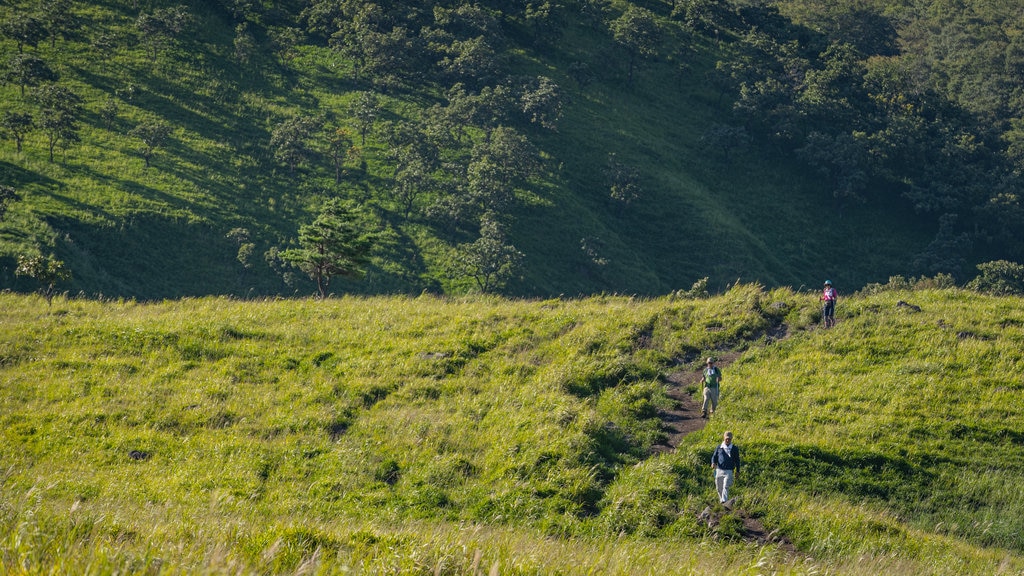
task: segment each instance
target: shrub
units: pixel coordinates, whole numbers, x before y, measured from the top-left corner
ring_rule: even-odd
[[[992,295],[1024,295],[1024,265],[1002,260],[983,263],[976,266],[981,273],[968,283],[966,287],[971,290]]]

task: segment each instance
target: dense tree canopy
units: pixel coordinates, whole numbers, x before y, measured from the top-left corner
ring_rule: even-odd
[[[238,194],[274,197],[273,216],[290,220],[272,233],[246,221],[253,237],[242,245],[281,243],[304,208],[334,197],[356,201],[401,225],[420,227],[417,248],[437,254],[498,254],[489,248],[509,246],[528,204],[561,201],[538,197],[545,187],[575,186],[621,222],[649,197],[675,194],[635,160],[646,155],[656,162],[649,134],[622,129],[623,148],[588,150],[590,174],[564,174],[566,143],[550,146],[564,122],[611,95],[630,94],[638,108],[648,105],[651,90],[697,90],[683,83],[704,82],[710,100],[693,130],[719,167],[757,157],[786,158],[815,176],[815,190],[840,218],[861,207],[895,207],[913,213],[934,241],[921,241],[911,257],[915,274],[963,271],[967,264],[994,258],[1024,259],[1024,210],[1021,187],[1024,159],[1024,10],[1020,3],[856,0],[675,0],[667,2],[444,0],[295,0],[278,3],[220,0],[209,3],[125,3],[93,9],[69,0],[7,2],[0,16],[4,46],[2,78],[13,96],[0,112],[0,133],[19,152],[45,140],[51,160],[94,127],[129,136],[148,166],[157,149],[198,131],[218,141],[236,172],[262,172]],[[58,39],[82,41],[83,61],[137,51],[143,64],[86,75],[63,58]],[[616,234],[586,230],[571,239],[582,262],[608,261],[595,248]],[[186,160],[173,177],[181,177],[216,153],[205,150]],[[567,30],[586,41],[560,53],[559,39]],[[180,78],[187,97],[171,102],[178,69],[196,76]],[[103,9],[121,18],[120,28],[96,17]],[[443,255],[421,277],[440,278]],[[211,82],[195,79],[226,70],[232,72]],[[197,40],[191,32],[222,32]],[[487,291],[503,285],[487,277]],[[321,80],[329,89],[310,89]],[[643,113],[673,115],[653,108]]]

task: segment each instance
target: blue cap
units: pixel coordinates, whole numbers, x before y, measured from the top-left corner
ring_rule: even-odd
[[[830,285],[832,284],[830,280],[827,280],[823,283],[826,285]]]

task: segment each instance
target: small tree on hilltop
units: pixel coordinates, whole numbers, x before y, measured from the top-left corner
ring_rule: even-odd
[[[372,92],[360,92],[351,107],[350,111],[356,122],[361,139],[361,144],[365,146],[367,134],[371,132],[376,121],[381,111],[381,104],[377,95]]]
[[[40,255],[32,256],[23,255],[18,257],[18,265],[15,271],[16,276],[24,276],[34,279],[39,285],[38,291],[46,298],[48,305],[52,305],[52,300],[56,292],[57,283],[71,278],[71,273],[65,266],[63,261],[57,259],[52,255],[45,257]]]
[[[327,152],[331,159],[335,170],[335,183],[340,183],[343,170],[346,160],[357,157],[360,151],[355,147],[351,136],[347,128],[339,127],[332,127],[328,132]]]
[[[299,248],[282,251],[278,257],[306,273],[317,285],[319,297],[325,299],[330,281],[335,276],[361,277],[364,272],[363,267],[368,261],[376,236],[363,215],[352,206],[338,198],[328,200],[315,220],[310,224],[302,226],[299,231]]]

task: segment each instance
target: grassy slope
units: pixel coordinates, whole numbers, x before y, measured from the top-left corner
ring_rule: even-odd
[[[338,187],[326,162],[291,173],[276,165],[266,147],[273,125],[294,114],[328,113],[344,119],[353,91],[366,88],[352,82],[345,63],[327,49],[300,46],[287,63],[262,52],[246,67],[231,60],[233,34],[229,23],[197,3],[194,31],[185,42],[167,47],[151,62],[145,45],[128,43],[135,13],[121,6],[92,2],[74,7],[84,26],[77,36],[53,49],[42,43],[37,50],[86,100],[81,142],[55,164],[46,163],[41,134],[34,134],[19,157],[11,144],[0,147],[0,176],[26,195],[0,229],[6,285],[12,285],[13,255],[56,241],[75,275],[71,291],[152,298],[207,294],[291,292],[260,258],[269,247],[286,245],[326,193],[376,201],[396,227],[400,244],[383,255],[364,283],[338,285],[337,289],[373,292],[418,291],[425,288],[461,289],[442,275],[435,233],[416,221],[403,223],[390,216],[386,190],[390,169],[381,163],[379,144],[372,134],[365,148],[367,173],[354,168]],[[827,275],[842,285],[854,286],[906,272],[913,254],[925,246],[931,232],[913,227],[903,207],[885,205],[851,210],[838,219],[824,190],[785,158],[772,158],[755,149],[739,151],[728,161],[701,146],[700,136],[713,121],[728,121],[728,96],[721,100],[706,81],[726,46],[683,35],[680,56],[645,64],[632,87],[625,85],[625,64],[605,33],[577,23],[555,50],[517,53],[516,71],[551,76],[567,93],[565,116],[557,133],[532,135],[548,159],[548,174],[530,190],[537,200],[520,210],[510,237],[526,255],[526,273],[508,288],[512,293],[534,295],[610,292],[665,293],[710,275],[712,285],[722,287],[738,278],[773,285],[811,285]],[[622,212],[609,201],[602,174],[609,151],[639,170],[645,197]],[[157,153],[149,170],[134,151],[138,143],[124,135],[139,122],[160,119],[173,125],[173,140]],[[254,268],[244,275],[225,233],[236,226],[249,228],[257,245]],[[396,93],[384,97],[388,117],[414,113],[431,95]],[[597,74],[595,82],[580,90],[564,72],[576,60],[587,62]],[[117,93],[119,119],[108,127],[98,114],[105,100]],[[582,238],[596,239],[604,266],[590,264],[579,247]],[[5,109],[23,107],[16,86],[0,86]],[[118,38],[116,49],[104,53],[91,44],[103,34]],[[13,42],[0,44],[4,57],[14,51]]]
[[[838,328],[812,331],[816,304],[809,295],[742,285],[709,300],[598,298],[540,301],[415,298],[347,298],[322,302],[196,299],[159,303],[68,301],[0,294],[0,461],[0,559],[5,569],[38,573],[87,565],[98,571],[237,571],[340,573],[348,568],[409,573],[464,573],[498,564],[502,573],[763,573],[1016,573],[1024,569],[1019,533],[1024,512],[1024,414],[1019,377],[1024,322],[1020,298],[984,298],[959,291],[891,292],[842,300]],[[693,359],[730,344],[748,351],[727,370],[722,411],[706,430],[687,437],[676,453],[648,458],[647,449],[657,438],[656,408],[664,402],[658,378],[678,359]],[[735,430],[748,462],[736,488],[744,507],[795,542],[799,556],[729,543],[726,525],[717,544],[694,517],[712,497],[705,458],[724,428]],[[775,345],[757,337],[781,313],[794,335]],[[923,307],[921,313],[906,313],[894,306],[899,298]]]

